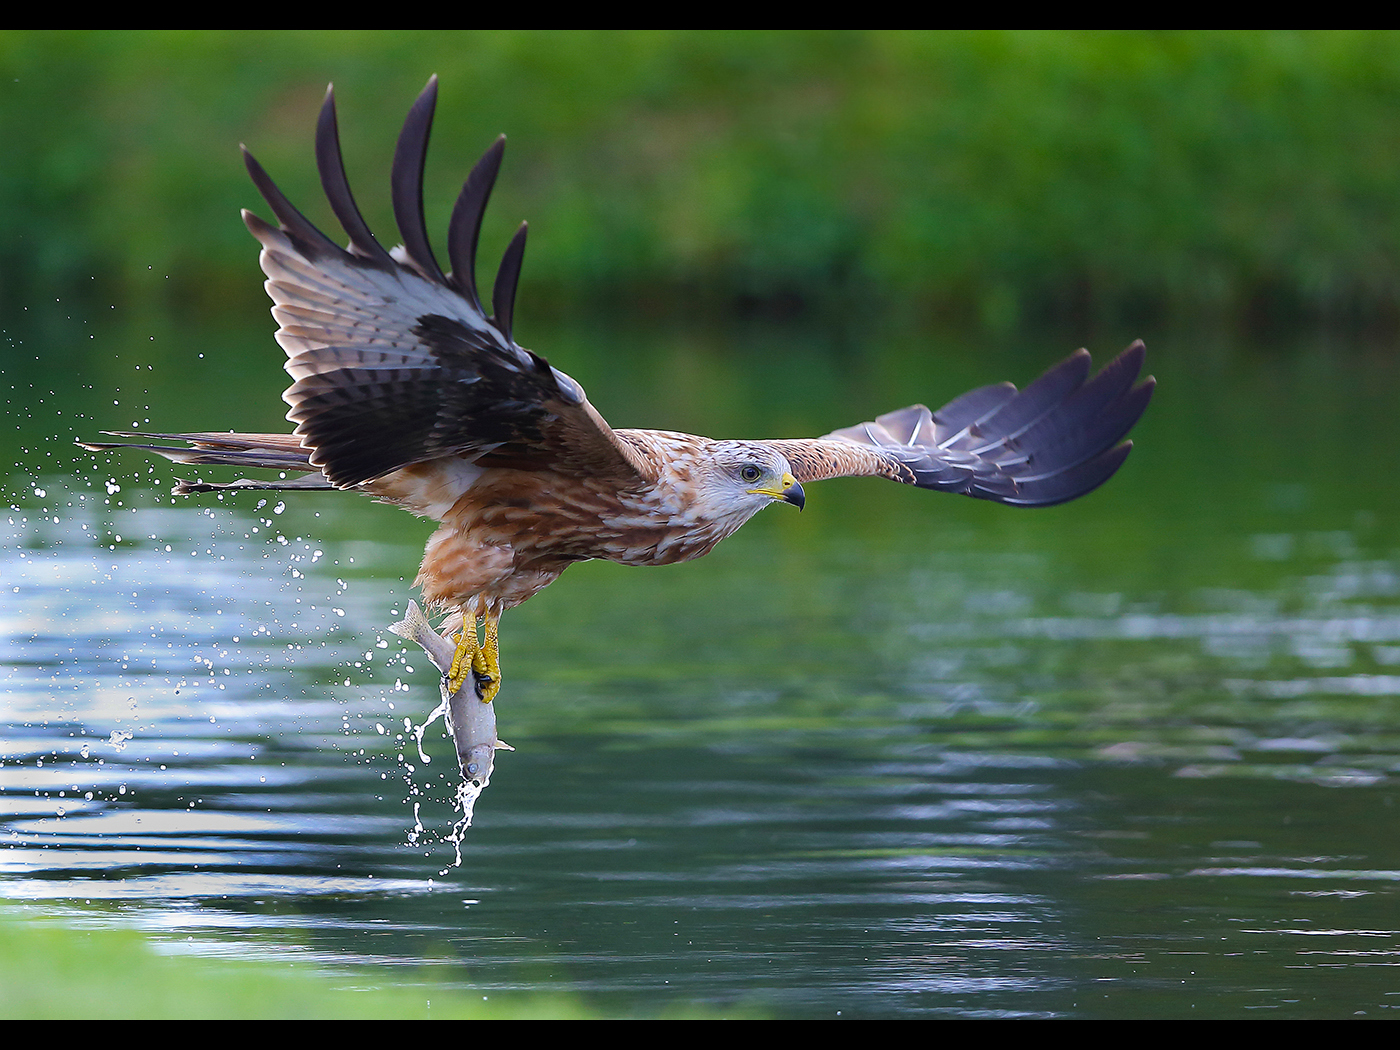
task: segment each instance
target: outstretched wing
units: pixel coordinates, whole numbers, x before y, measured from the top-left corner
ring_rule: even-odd
[[[1122,440],[1145,410],[1156,382],[1150,377],[1135,385],[1146,352],[1139,340],[1090,380],[1091,357],[1080,349],[1020,392],[1009,382],[970,391],[934,412],[919,404],[883,415],[873,421],[839,430],[818,439],[767,441],[787,457],[799,482],[846,476],[879,476],[909,484],[1020,506],[1048,506],[1083,496],[1110,478],[1128,455],[1132,443]]]
[[[453,272],[442,272],[429,245],[422,209],[423,165],[437,92],[434,76],[409,112],[399,139],[392,171],[392,201],[404,246],[387,252],[370,232],[351,195],[340,150],[333,92],[329,89],[318,122],[316,152],[323,189],[349,238],[348,249],[337,246],[290,203],[245,149],[247,169],[280,223],[276,228],[245,210],[244,221],[263,247],[260,258],[293,385],[283,395],[310,463],[337,488],[354,487],[411,464],[454,454],[474,455],[481,463],[635,481],[647,474],[647,462],[618,438],[587,400],[579,384],[512,340],[512,316],[526,233],[523,223],[508,247],[494,285],[491,317],[482,309],[473,266],[481,221],[503,154],[504,136],[487,151],[464,184],[450,222],[447,249]]]

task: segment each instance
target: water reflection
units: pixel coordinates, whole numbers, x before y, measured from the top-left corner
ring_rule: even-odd
[[[1400,751],[1400,576],[1393,553],[1360,530],[1247,531],[1234,538],[1245,568],[1181,589],[1171,568],[1134,575],[1082,558],[1074,539],[1016,540],[949,528],[936,551],[884,546],[839,523],[814,537],[789,522],[757,523],[697,572],[627,573],[582,566],[511,622],[518,676],[500,702],[501,733],[521,750],[501,757],[455,870],[448,868],[456,775],[450,743],[430,732],[423,764],[411,732],[437,702],[436,673],[385,628],[402,614],[420,545],[380,528],[319,519],[318,504],[170,506],[158,491],[56,476],[29,484],[0,523],[0,635],[6,711],[0,754],[0,894],[62,910],[75,922],[134,922],[174,951],[260,956],[280,950],[387,981],[405,962],[432,966],[463,987],[583,991],[617,1012],[644,1012],[665,1001],[756,1002],[789,1014],[1014,1016],[1276,1011],[1301,1015],[1391,1009],[1398,871],[1393,787]]]

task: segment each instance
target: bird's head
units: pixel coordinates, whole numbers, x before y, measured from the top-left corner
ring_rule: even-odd
[[[803,508],[806,495],[794,476],[788,460],[778,452],[757,442],[719,441],[711,444],[699,485],[702,500],[715,519],[736,518],[741,523],[771,503],[782,502]]]

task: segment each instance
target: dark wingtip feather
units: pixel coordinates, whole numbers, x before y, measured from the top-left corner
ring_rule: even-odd
[[[1111,478],[1125,461],[1133,446],[1132,441],[1126,441],[1070,469],[1044,478],[1018,482],[1016,495],[1010,496],[995,496],[996,500],[1013,506],[1034,507],[1048,507],[1071,501],[1092,492]]]
[[[1135,340],[1130,346],[1123,351],[1111,362],[1105,367],[1104,371],[1120,367],[1124,369],[1134,378],[1139,374],[1145,361],[1145,343],[1141,340]]]
[[[1029,469],[1043,471],[1018,480],[1018,492],[1015,498],[994,497],[1011,504],[1026,506],[1050,506],[1088,494],[1108,480],[1126,459],[1134,444],[1124,438],[1141,418],[1155,391],[1156,379],[1150,375],[1134,385],[1145,360],[1145,344],[1137,339],[1061,406],[1067,417],[1062,421],[1050,417],[1025,433],[1025,441],[1033,448]]]
[[[425,224],[422,195],[424,166],[437,95],[437,76],[433,75],[410,109],[399,137],[391,173],[391,194],[394,213],[408,257],[423,274],[431,279],[445,284],[446,280],[431,250]]]
[[[1111,398],[1097,397],[1086,403],[1067,402],[1058,413],[1051,413],[1023,436],[1020,442],[1023,451],[1028,454],[1028,463],[1016,473],[1026,479],[1046,477],[1069,470],[1094,457],[1124,438],[1140,418],[1150,400],[1156,383],[1145,383],[1117,392],[1110,389]],[[1131,382],[1132,375],[1109,376],[1116,383]],[[1105,393],[1085,386],[1084,392],[1097,395]]]
[[[240,146],[246,167],[254,184],[272,209],[283,229],[304,255],[311,259],[327,254],[346,254],[299,212],[281,192],[267,173],[245,146]]]
[[[976,422],[983,450],[989,450],[999,443],[1023,433],[1038,421],[1057,412],[1068,398],[1084,387],[1092,362],[1088,350],[1080,349],[1052,367],[1014,396]]]
[[[512,341],[513,313],[518,282],[521,270],[529,223],[522,222],[504,253],[493,288],[493,322],[508,341]]]
[[[482,220],[502,162],[506,136],[502,134],[477,162],[464,184],[454,208],[449,225],[448,248],[453,284],[481,311],[481,304],[476,282],[475,264]]]
[[[346,175],[339,138],[333,85],[329,85],[318,119],[315,144],[317,165],[323,189],[336,216],[350,240],[352,253],[384,267],[392,267],[392,261],[387,251],[379,244],[367,225],[354,200]]]

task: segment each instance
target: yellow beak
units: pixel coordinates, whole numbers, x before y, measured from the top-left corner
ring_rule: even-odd
[[[805,506],[805,493],[801,486],[796,480],[791,473],[785,473],[780,480],[779,487],[773,488],[758,488],[747,490],[749,493],[765,495],[776,501],[787,502],[795,506],[800,510]]]

